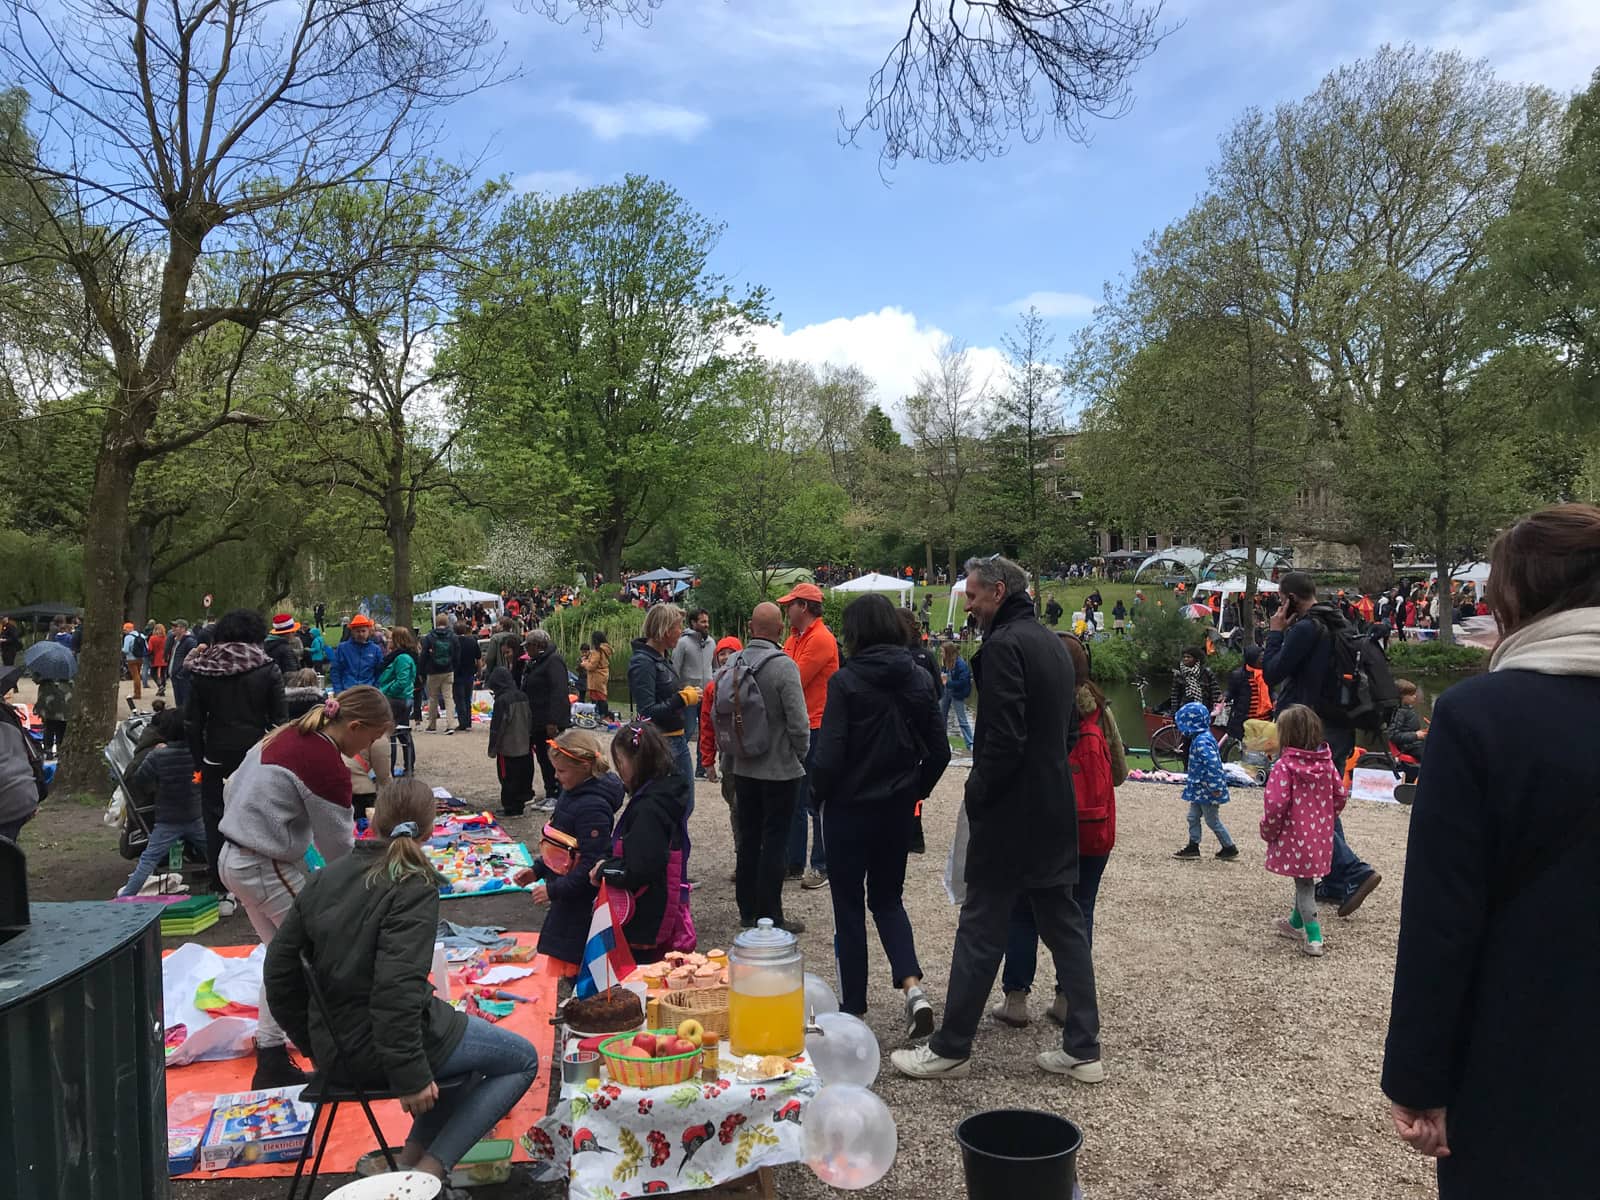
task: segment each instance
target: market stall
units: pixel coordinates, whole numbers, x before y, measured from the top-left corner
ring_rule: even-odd
[[[902,607],[910,607],[914,585],[910,579],[903,579],[874,572],[863,575],[833,587],[829,590],[838,593],[895,593],[900,597],[899,602]]]
[[[432,615],[436,617],[440,605],[462,604],[469,605],[480,603],[498,612],[503,600],[499,594],[475,590],[460,586],[445,586],[429,592],[413,596],[413,604],[429,604]]]

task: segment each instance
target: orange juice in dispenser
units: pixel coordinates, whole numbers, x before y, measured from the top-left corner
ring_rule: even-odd
[[[797,1055],[804,1050],[804,959],[794,935],[775,927],[769,918],[761,918],[754,929],[744,931],[734,942],[729,957],[729,1042],[732,1055]]]

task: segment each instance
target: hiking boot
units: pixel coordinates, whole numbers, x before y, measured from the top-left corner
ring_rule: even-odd
[[[827,886],[828,878],[826,872],[814,868],[805,872],[801,879],[801,885],[804,890],[815,890]]]
[[[1058,991],[1055,995],[1052,1003],[1045,1013],[1046,1018],[1058,1026],[1064,1026],[1068,1012],[1068,1003],[1066,995]]]
[[[949,1059],[938,1055],[928,1044],[924,1043],[917,1046],[892,1052],[889,1058],[892,1064],[901,1074],[914,1079],[946,1079],[965,1078],[970,1072],[970,1059]]]
[[[296,1067],[290,1059],[286,1045],[281,1044],[274,1046],[256,1046],[256,1065],[251,1084],[251,1090],[258,1090],[303,1085],[309,1081],[310,1076]]]
[[[1105,1079],[1105,1071],[1102,1059],[1078,1059],[1060,1048],[1039,1054],[1036,1059],[1037,1065],[1045,1071],[1066,1076],[1085,1084],[1097,1084]]]
[[[1339,917],[1348,917],[1353,915],[1370,895],[1382,883],[1382,877],[1377,871],[1372,871],[1358,885],[1354,891],[1339,904],[1337,911]]]
[[[1218,859],[1225,861],[1233,861],[1239,857],[1239,851],[1237,845],[1229,845],[1219,849],[1214,856]]]
[[[1025,990],[1005,992],[1003,1003],[990,1009],[990,1015],[999,1022],[1014,1028],[1025,1028],[1032,1022],[1028,1008],[1028,994]]]
[[[921,987],[914,987],[907,992],[905,1000],[906,1020],[906,1041],[918,1041],[931,1037],[935,1027],[934,1012]]]
[[[1171,856],[1175,859],[1186,860],[1196,860],[1200,858],[1200,849],[1197,843],[1189,842],[1182,848]]]

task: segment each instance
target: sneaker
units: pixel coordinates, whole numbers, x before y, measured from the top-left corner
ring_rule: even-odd
[[[1314,938],[1307,937],[1301,946],[1302,952],[1310,956],[1318,957],[1324,954],[1324,943],[1322,937],[1318,936]]]
[[[918,1041],[931,1037],[935,1027],[934,1014],[931,1004],[927,999],[922,988],[914,987],[906,993],[905,1004],[907,1026],[905,1035],[907,1041]]]
[[[1037,1066],[1048,1072],[1068,1076],[1076,1081],[1088,1084],[1097,1084],[1105,1079],[1105,1069],[1101,1059],[1078,1059],[1060,1048],[1039,1054],[1036,1059]]]
[[[1196,860],[1200,858],[1200,850],[1197,843],[1191,842],[1172,855],[1173,858],[1184,860]]]
[[[230,893],[219,898],[218,905],[218,913],[220,919],[230,917],[237,911],[238,903],[235,897]]]
[[[1295,927],[1288,918],[1280,917],[1274,921],[1274,930],[1278,935],[1297,942],[1303,941],[1305,936],[1303,927]]]
[[[1032,1022],[1027,1005],[1028,992],[1019,990],[1005,993],[1003,1003],[990,1009],[990,1015],[999,1022],[1014,1028],[1025,1028]]]
[[[1050,1006],[1045,1013],[1046,1018],[1058,1026],[1064,1026],[1068,1013],[1068,1002],[1066,997],[1062,992],[1057,992]]]
[[[556,800],[548,797],[537,802],[534,806],[538,811],[547,812],[553,812],[556,807]]]
[[[925,1042],[914,1047],[893,1051],[890,1056],[891,1063],[901,1074],[914,1079],[944,1079],[965,1078],[970,1072],[970,1059],[951,1059],[940,1056]]]
[[[1382,877],[1377,871],[1371,871],[1361,882],[1352,893],[1340,903],[1337,912],[1340,917],[1348,917],[1354,914],[1371,894],[1382,883]]]
[[[828,878],[826,872],[813,869],[805,872],[801,880],[801,887],[806,890],[814,890],[827,886]]]
[[[446,736],[450,736],[455,734],[458,730],[453,727],[445,729]]]
[[[1227,861],[1233,861],[1239,857],[1239,851],[1237,845],[1230,845],[1221,848],[1216,852],[1215,857],[1220,860]]]

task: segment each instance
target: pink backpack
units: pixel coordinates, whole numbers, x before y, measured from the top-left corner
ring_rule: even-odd
[[[684,878],[684,857],[682,849],[672,849],[669,853],[666,870],[667,903],[654,947],[648,947],[661,952],[672,951],[693,952],[698,942],[690,906],[690,888]],[[620,930],[631,918],[637,906],[637,899],[650,890],[649,885],[631,893],[618,889],[607,889],[611,900],[613,922]],[[622,841],[618,838],[613,841],[613,856],[621,857],[623,852]]]

